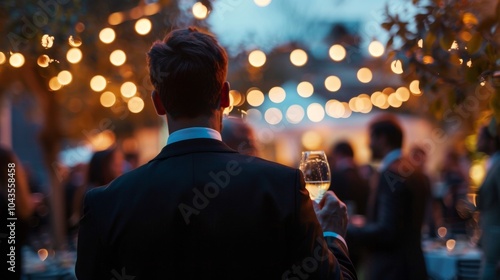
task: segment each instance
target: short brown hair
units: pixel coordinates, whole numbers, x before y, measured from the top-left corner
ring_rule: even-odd
[[[200,32],[195,28],[191,28],[175,30],[166,35],[163,41],[155,41],[148,53],[148,63],[151,81],[159,95],[168,114],[173,118],[192,118],[202,115],[211,115],[220,105],[220,94],[223,84],[226,80],[228,59],[225,51],[213,36]]]

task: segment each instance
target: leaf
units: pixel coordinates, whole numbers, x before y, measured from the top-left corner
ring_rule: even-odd
[[[381,27],[382,25],[382,29],[383,28],[388,31],[390,31],[392,27],[394,24],[394,22],[384,22],[386,23],[382,23]]]

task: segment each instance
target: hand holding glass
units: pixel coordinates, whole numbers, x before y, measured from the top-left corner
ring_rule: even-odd
[[[311,199],[319,203],[321,200],[325,192],[329,189],[331,177],[329,165],[324,151],[303,151],[302,155],[299,169],[302,171],[306,185],[306,188],[309,192]]]

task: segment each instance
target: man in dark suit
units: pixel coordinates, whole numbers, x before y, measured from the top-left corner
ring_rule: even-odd
[[[229,105],[229,84],[225,81],[227,70],[227,56],[214,37],[190,28],[170,32],[163,41],[154,43],[148,54],[150,77],[155,89],[151,95],[158,115],[166,115],[170,134],[166,147],[150,162],[118,178],[107,187],[92,190],[86,196],[84,214],[80,227],[76,273],[79,279],[233,279],[356,279],[343,238],[347,222],[345,205],[330,191],[314,211],[300,171],[254,157],[239,154],[220,141],[220,134],[223,109]]]
[[[500,278],[497,268],[500,263],[500,138],[498,135],[498,128],[494,120],[490,125],[482,127],[479,133],[477,148],[479,152],[482,152],[490,156],[487,166],[487,174],[479,189],[477,205],[480,212],[480,223],[482,231],[481,242],[480,242],[484,252],[484,258],[482,272],[482,280],[492,280]]]
[[[370,125],[370,147],[373,159],[382,159],[376,183],[369,198],[368,215],[364,226],[349,226],[348,231],[348,243],[353,242],[358,245],[362,244],[367,248],[366,279],[402,280],[423,280],[427,279],[425,264],[421,247],[421,230],[427,201],[430,195],[430,190],[422,173],[412,166],[411,161],[402,157],[401,150],[403,139],[402,129],[397,121],[393,116],[387,115],[377,119]]]

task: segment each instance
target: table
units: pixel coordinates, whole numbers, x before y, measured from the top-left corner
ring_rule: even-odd
[[[451,250],[445,247],[442,242],[432,241],[423,244],[424,255],[427,271],[430,279],[437,280],[451,280],[464,278],[469,279],[478,279],[479,277],[481,264],[482,252],[479,248],[468,245],[466,242],[456,242],[455,246]]]

